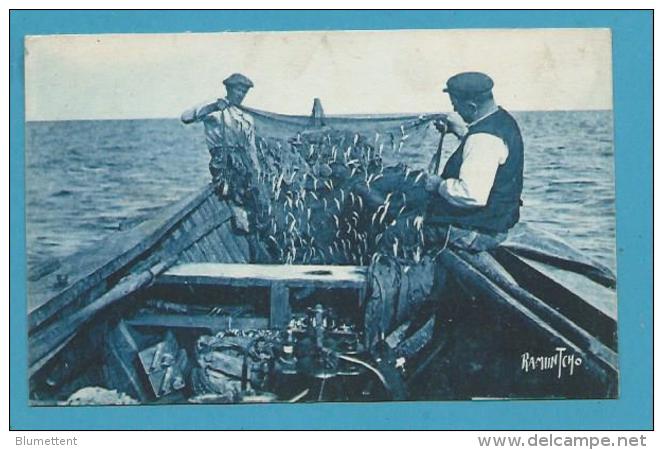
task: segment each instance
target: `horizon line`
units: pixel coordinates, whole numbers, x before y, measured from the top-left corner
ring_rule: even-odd
[[[179,120],[179,115],[173,116],[132,117],[101,117],[81,118],[31,119],[25,119],[25,123],[46,122],[60,122],[83,121],[111,121],[134,120]],[[422,112],[417,112],[364,113],[334,114],[326,114],[325,116],[331,118],[335,117],[340,118],[358,117],[365,118],[372,116],[378,117],[383,116],[411,116],[435,114],[448,114],[450,112],[436,111],[428,111]],[[612,112],[613,108],[587,108],[584,109],[508,109],[509,112],[518,113],[547,112]],[[281,115],[299,117],[309,117],[309,114],[276,113]],[[272,112],[270,111],[257,110],[260,112]]]

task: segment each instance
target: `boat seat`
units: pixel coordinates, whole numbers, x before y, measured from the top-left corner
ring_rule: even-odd
[[[158,284],[211,285],[241,287],[266,287],[270,289],[270,327],[283,327],[289,322],[291,317],[289,288],[307,288],[352,289],[357,290],[361,300],[365,291],[367,282],[367,268],[359,266],[301,265],[230,264],[222,263],[189,263],[175,266],[160,275],[156,281]]]

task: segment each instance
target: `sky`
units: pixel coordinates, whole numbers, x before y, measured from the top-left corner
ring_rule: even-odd
[[[429,30],[371,31],[143,34],[32,36],[25,39],[26,120],[118,119],[178,117],[182,111],[192,106],[225,95],[222,80],[231,73],[240,72],[252,79],[255,85],[244,100],[246,105],[259,109],[288,114],[310,114],[313,98],[319,97],[327,114],[418,113],[451,110],[449,98],[442,90],[447,78],[461,71],[484,71],[495,80],[494,93],[498,103],[510,110],[569,110],[612,109],[611,35],[608,29],[516,29],[510,30]]]

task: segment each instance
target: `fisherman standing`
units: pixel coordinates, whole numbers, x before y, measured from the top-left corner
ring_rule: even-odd
[[[203,121],[207,144],[211,157],[209,168],[213,183],[220,194],[241,205],[246,204],[259,188],[261,169],[255,139],[255,130],[253,118],[240,106],[249,89],[253,87],[253,82],[242,74],[234,73],[223,81],[226,89],[225,97],[185,111],[181,116],[181,121],[186,124]]]
[[[518,222],[523,184],[523,142],[519,128],[514,118],[506,111],[496,104],[492,94],[493,80],[485,74],[477,72],[466,72],[455,75],[448,80],[444,91],[449,94],[456,115],[449,115],[436,122],[436,126],[441,133],[450,132],[458,137],[461,143],[442,168],[440,162],[441,148],[433,160],[432,171],[426,182],[426,190],[432,193],[424,223],[424,239],[426,246],[441,247],[449,245],[475,251],[487,250],[496,246],[506,238],[506,232]]]
[[[260,227],[266,222],[263,218],[268,208],[268,197],[261,179],[262,170],[257,148],[254,121],[251,115],[240,106],[247,93],[254,83],[242,74],[234,73],[223,81],[226,89],[225,97],[185,111],[181,116],[181,121],[186,124],[200,122],[204,124],[207,145],[211,156],[209,167],[213,184],[220,196],[229,200],[235,228],[247,234],[251,261],[260,262],[265,259],[264,251],[258,242],[257,234]]]

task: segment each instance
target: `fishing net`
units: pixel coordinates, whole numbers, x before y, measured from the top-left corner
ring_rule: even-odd
[[[258,154],[262,163],[261,185],[268,200],[261,214],[257,214],[260,237],[275,263],[296,264],[342,264],[369,265],[373,256],[379,253],[417,262],[424,256],[422,225],[428,194],[425,190],[425,164],[436,151],[439,135],[431,124],[435,116],[331,117],[315,119],[303,116],[289,116],[250,110],[255,122]],[[418,167],[409,166],[403,161],[419,161]]]

